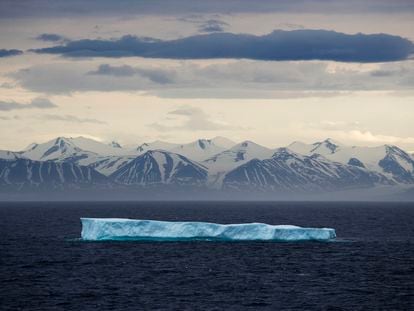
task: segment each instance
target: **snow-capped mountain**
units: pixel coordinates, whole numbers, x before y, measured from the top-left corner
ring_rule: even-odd
[[[70,163],[47,161],[35,161],[27,159],[16,159],[14,160],[0,160],[0,186],[5,187],[32,188],[43,188],[47,189],[60,188],[78,188],[84,186],[89,186],[108,183],[108,179],[104,176],[91,168]]]
[[[319,154],[329,159],[329,160],[361,167],[388,175],[393,178],[398,182],[403,183],[414,183],[414,160],[410,155],[398,147],[390,145],[385,145],[373,147],[346,146],[328,139],[314,144],[307,144],[296,142],[288,146],[288,148],[300,154],[307,155]]]
[[[0,159],[9,160],[15,160],[21,158],[22,158],[22,156],[19,152],[15,152],[3,150],[0,150]]]
[[[96,157],[92,157],[83,159],[78,162],[84,165],[93,168],[100,173],[106,176],[110,175],[116,171],[122,166],[128,163],[137,157],[135,156],[100,156]]]
[[[222,172],[226,172],[250,160],[255,158],[260,159],[264,159],[269,157],[273,154],[273,150],[257,144],[253,142],[249,141],[245,141],[238,144],[227,150],[221,152],[209,158],[202,162],[206,166],[208,167],[211,174],[216,174]]]
[[[82,137],[72,138],[59,137],[55,139],[42,144],[34,144],[29,148],[21,152],[21,157],[27,158],[32,160],[41,161],[54,161],[72,163],[84,166],[89,166],[96,169],[99,172],[107,176],[114,172],[116,170],[122,165],[133,159],[133,157],[124,155],[122,154],[133,154],[133,152],[123,149],[117,142],[112,142],[108,145],[94,140]]]
[[[243,190],[249,189],[254,190],[274,190],[278,191],[289,190],[309,191],[318,190],[333,190],[363,187],[372,187],[376,185],[392,185],[393,181],[379,173],[373,172],[360,167],[333,162],[318,154],[310,156],[304,156],[294,152],[286,148],[280,148],[275,152],[271,158],[263,160],[255,159],[248,162],[238,167],[226,174],[223,180],[223,188]]]
[[[191,186],[202,185],[206,182],[208,173],[206,168],[200,164],[189,159],[181,155],[161,150],[156,150],[152,151],[148,151],[126,164],[122,166],[109,177],[117,183],[127,185],[155,185],[159,184],[180,185],[189,185]]]
[[[320,154],[325,156],[329,154],[332,154],[339,150],[339,149],[344,146],[340,143],[330,138],[327,139],[321,142],[317,142],[312,144],[306,144],[302,142],[296,141],[291,144],[286,148],[288,148],[293,151],[300,154],[306,155],[317,154],[315,153]]]
[[[198,161],[202,161],[209,158],[214,155],[219,153],[225,150],[227,148],[220,146],[216,145],[212,140],[203,139],[199,139],[199,140],[186,144],[179,145],[175,147],[170,150],[172,152],[177,153],[194,160]]]
[[[211,139],[210,140],[217,146],[222,147],[225,149],[229,149],[236,145],[236,142],[233,141],[227,138],[219,136],[217,136]]]
[[[104,154],[107,155],[117,155],[121,153],[118,148],[101,143],[94,140],[82,137],[72,138],[59,137],[45,143],[32,145],[30,148],[22,152],[22,156],[31,160],[44,161],[52,160],[56,161],[77,162],[81,159]]]
[[[228,190],[233,189],[269,191],[274,193],[302,191],[329,191],[385,187],[404,190],[414,186],[414,160],[412,155],[395,146],[387,145],[372,147],[347,146],[331,139],[311,144],[295,142],[287,148],[272,149],[247,141],[237,144],[222,137],[217,137],[209,140],[202,139],[186,144],[177,144],[158,141],[143,144],[138,147],[121,146],[118,142],[104,143],[83,137],[71,138],[59,137],[53,140],[40,144],[33,144],[20,152],[0,151],[1,170],[0,181],[0,189],[19,189],[27,186],[46,189],[63,188],[67,186],[72,189],[86,185],[93,186],[97,185],[99,189],[133,188],[134,186],[167,186],[171,189],[182,186],[196,186],[200,189]]]
[[[141,154],[147,151],[152,150],[163,150],[178,153],[197,161],[203,160],[213,155],[229,148],[236,144],[232,141],[223,137],[217,137],[210,139],[199,139],[193,142],[185,144],[179,144],[156,140],[156,141],[148,143],[144,143],[134,148],[130,148],[137,154]]]
[[[147,152],[145,151],[154,150],[164,150],[168,151],[177,146],[178,144],[161,141],[158,140],[153,142],[148,143],[144,143],[133,149],[136,153],[137,154],[141,154]]]
[[[59,137],[55,139],[41,144],[34,144],[31,148],[24,151],[22,155],[26,158],[37,161],[58,161],[65,160],[69,162],[74,162],[80,159],[87,157],[91,155],[97,155],[96,153],[84,150],[77,146],[68,138]]]
[[[122,149],[122,147],[118,142],[114,141],[113,141],[107,145],[109,145],[109,146],[113,148]]]

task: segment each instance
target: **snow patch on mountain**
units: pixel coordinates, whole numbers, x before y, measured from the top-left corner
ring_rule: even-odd
[[[342,164],[338,162],[333,162],[318,154],[307,156],[301,155],[286,148],[279,148],[271,158],[262,160],[254,159],[238,167],[226,174],[223,180],[223,186],[225,189],[268,190],[276,190],[281,191],[286,190],[299,191],[326,190],[333,191],[331,190],[361,187],[372,187],[378,184],[392,185],[393,181],[388,179],[383,175],[355,166]]]
[[[219,153],[213,156],[202,162],[205,166],[206,165],[209,169],[210,174],[214,175],[220,173],[226,172],[250,160],[255,158],[260,159],[264,159],[269,157],[273,154],[273,150],[257,144],[253,142],[249,141],[245,141],[238,144],[229,149]]]
[[[393,178],[398,182],[407,183],[414,182],[414,160],[409,154],[396,146],[389,145],[385,145],[374,147],[346,146],[328,139],[322,142],[313,144],[295,143],[288,146],[288,148],[298,153],[306,155],[320,154],[332,161],[339,162],[343,164],[353,164],[370,170],[388,175]]]
[[[39,187],[47,189],[52,188],[64,188],[69,187],[78,188],[85,185],[94,185],[108,182],[107,178],[93,169],[88,167],[78,165],[71,163],[47,161],[35,161],[27,159],[18,159],[13,161],[7,160],[0,160],[0,184],[5,187],[12,186],[21,188],[28,187]]]
[[[21,153],[17,152],[8,151],[4,150],[0,150],[0,159],[9,160],[15,160],[21,158],[23,158],[22,157]]]
[[[170,150],[172,152],[177,153],[194,160],[198,161],[202,161],[212,156],[225,150],[225,148],[217,145],[211,140],[205,139],[200,139],[191,143],[180,145],[175,147]]]
[[[122,166],[109,177],[117,183],[128,185],[145,185],[164,184],[187,185],[203,185],[207,179],[207,170],[204,166],[181,155],[161,150],[148,151],[137,157],[128,163]]]

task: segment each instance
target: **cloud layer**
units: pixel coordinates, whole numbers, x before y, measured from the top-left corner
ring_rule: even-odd
[[[259,36],[245,34],[215,33],[200,35],[165,41],[151,38],[141,38],[129,35],[113,40],[98,39],[94,40],[87,39],[72,41],[65,44],[51,47],[32,50],[37,53],[58,54],[69,57],[110,57],[114,58],[136,56],[150,58],[185,59],[208,59],[227,58],[277,61],[298,60],[327,60],[347,62],[381,62],[405,60],[413,53],[413,43],[401,37],[385,34],[357,34],[353,35],[323,30],[295,30],[289,31],[277,30],[267,35]]]
[[[14,56],[19,55],[23,53],[23,51],[15,49],[0,49],[0,58],[5,57]]]
[[[64,42],[68,40],[67,38],[61,35],[52,33],[44,33],[39,35],[35,38],[38,40],[48,42]]]
[[[243,60],[226,63],[218,62],[217,64],[201,65],[191,62],[175,62],[158,66],[128,65],[122,62],[115,64],[86,65],[80,62],[70,62],[39,65],[21,70],[11,75],[19,85],[32,91],[56,94],[89,91],[140,91],[163,97],[182,98],[278,98],[332,96],[341,95],[345,92],[358,91],[411,91],[414,86],[414,61],[394,62],[390,63],[361,65],[357,64],[339,64],[328,62],[260,62]]]
[[[258,13],[281,12],[290,12],[295,14],[308,13],[363,13],[382,12],[386,13],[403,12],[414,12],[414,5],[412,0],[345,0],[295,0],[283,1],[219,0],[170,0],[166,1],[160,0],[142,1],[120,0],[116,1],[110,0],[70,0],[22,0],[18,1],[12,0],[1,0],[0,5],[0,17],[31,17],[35,16],[46,17],[75,16],[128,15],[151,14],[157,15],[166,14],[217,13],[240,13],[253,12]]]
[[[30,109],[45,109],[56,108],[57,106],[56,104],[52,103],[49,99],[40,97],[34,99],[28,104],[22,104],[12,101],[0,101],[0,111],[9,111],[13,110]]]
[[[238,128],[228,124],[220,123],[216,121],[211,119],[209,115],[205,113],[202,109],[194,107],[183,106],[167,113],[170,117],[166,119],[161,123],[157,122],[158,123],[149,124],[148,126],[161,132],[165,132],[181,130],[186,131],[207,131],[226,130]],[[185,118],[178,125],[176,122],[176,116]]]

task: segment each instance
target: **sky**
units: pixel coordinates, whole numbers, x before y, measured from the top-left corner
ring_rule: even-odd
[[[0,149],[19,150],[34,142],[43,142],[58,136],[85,136],[104,142],[116,141],[124,145],[139,144],[156,140],[184,143],[197,139],[224,136],[236,141],[251,140],[269,147],[285,146],[294,141],[314,142],[330,137],[345,144],[373,146],[384,144],[393,144],[414,152],[414,2],[410,0],[367,0],[363,1],[315,0],[272,1],[222,0],[82,1],[41,0],[15,1],[1,0],[0,5]]]

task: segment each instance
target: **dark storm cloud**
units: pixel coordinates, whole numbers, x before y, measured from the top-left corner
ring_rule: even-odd
[[[297,14],[304,13],[379,13],[384,13],[388,14],[414,11],[414,2],[410,0],[338,0],[295,0],[285,1],[275,0],[271,1],[231,0],[159,0],[120,0],[116,1],[110,0],[68,0],[1,0],[0,5],[0,18],[40,17],[80,16],[119,15],[156,14],[177,15],[196,13],[200,14],[209,13],[258,13],[289,12]]]
[[[170,70],[151,68],[143,68],[133,67],[128,65],[114,66],[107,64],[101,64],[97,70],[88,72],[88,74],[93,75],[99,75],[121,77],[131,77],[137,75],[146,78],[155,83],[161,84],[165,84],[172,83],[174,80],[175,72]]]
[[[199,27],[199,31],[202,32],[208,33],[213,32],[223,32],[228,25],[229,27],[229,24],[220,20],[215,19],[211,19],[202,23]]]
[[[5,57],[14,56],[19,55],[23,53],[23,51],[15,49],[0,49],[0,58]]]
[[[28,104],[22,104],[12,101],[0,101],[0,111],[7,111],[25,109],[35,109],[33,108],[41,109],[45,109],[56,108],[57,106],[48,99],[46,98],[39,97],[34,99]]]
[[[245,34],[215,33],[187,37],[169,41],[131,36],[124,36],[118,39],[110,40],[97,39],[93,40],[87,39],[72,41],[67,44],[33,50],[38,53],[59,54],[69,57],[111,57],[115,58],[133,56],[152,58],[185,59],[207,59],[226,58],[282,61],[293,60],[326,60],[350,62],[382,62],[402,60],[407,59],[413,51],[413,43],[401,37],[385,34],[365,34],[359,33],[353,35],[323,30],[294,30],[290,31],[276,30],[267,35],[259,36]]]
[[[37,40],[48,42],[62,42],[67,41],[67,38],[58,34],[48,33],[43,33],[36,37]]]

